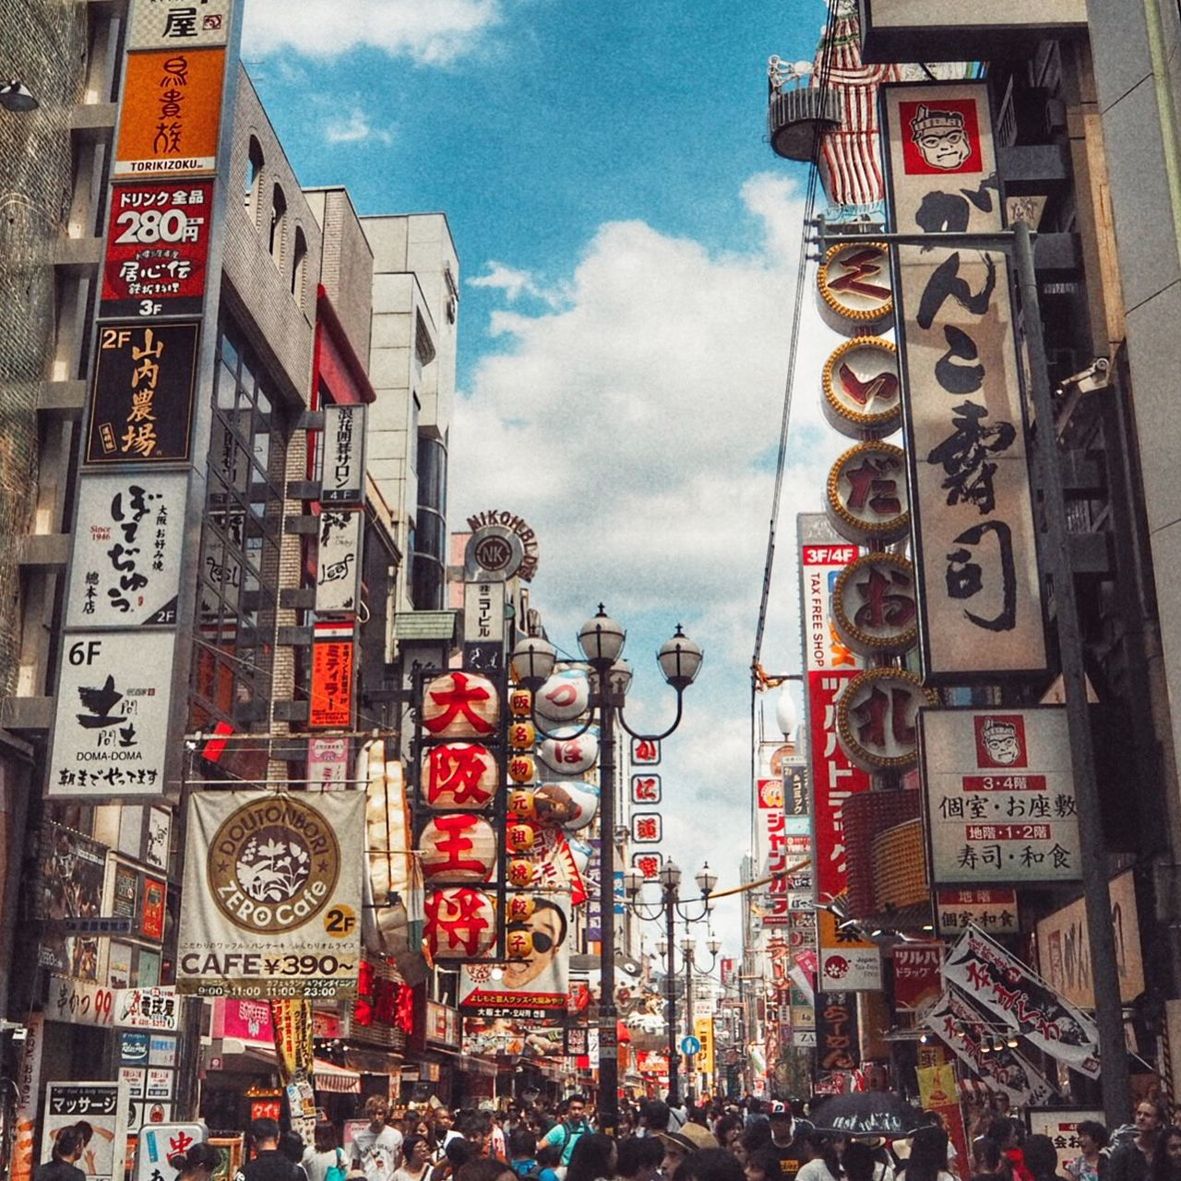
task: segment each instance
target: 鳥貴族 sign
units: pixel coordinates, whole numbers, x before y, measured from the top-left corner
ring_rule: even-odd
[[[121,104],[119,136],[112,173],[117,177],[211,173],[216,165],[226,58],[225,49],[176,49],[128,54],[125,60],[123,100]]]
[[[353,854],[364,847],[364,795],[353,792],[278,794],[250,792],[198,793],[190,801],[177,968],[177,990],[207,996],[286,997],[332,997],[354,993],[360,955],[361,861]]]
[[[1070,744],[1065,707],[1043,706],[1024,709],[922,709],[919,714],[919,736],[932,881],[938,885],[977,885],[1076,881],[1083,874]]]
[[[195,322],[124,323],[99,325],[85,457],[86,464],[151,464],[188,460],[190,453],[190,428],[193,406],[199,324]]]
[[[67,631],[64,635],[47,794],[52,797],[101,799],[105,801],[165,794],[165,768],[174,638],[172,632],[142,631],[90,633]]]
[[[161,313],[200,314],[205,290],[206,266],[211,233],[213,184],[209,181],[164,181],[142,185],[113,185],[103,275],[101,314],[105,316],[156,315]]]
[[[920,635],[925,679],[1040,672],[1047,663],[1007,260],[1004,250],[931,245],[896,245],[898,347],[902,370],[915,558],[921,587]],[[985,83],[941,83],[929,85],[887,85],[882,88],[891,227],[904,234],[945,232],[998,233],[1004,228]]]
[[[185,473],[145,472],[135,475],[87,472],[81,475],[66,610],[67,625],[90,628],[125,628],[140,625],[175,625],[187,484]]]

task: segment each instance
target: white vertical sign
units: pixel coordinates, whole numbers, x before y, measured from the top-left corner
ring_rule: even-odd
[[[365,407],[361,405],[329,405],[324,408],[325,421],[321,476],[321,503],[334,505],[353,504],[360,505],[363,501],[365,426]]]

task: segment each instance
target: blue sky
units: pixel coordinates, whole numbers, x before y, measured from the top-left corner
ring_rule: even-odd
[[[665,747],[665,850],[691,875],[707,857],[726,886],[736,884],[749,833],[750,765],[749,673],[771,502],[806,175],[776,157],[765,141],[767,57],[812,58],[825,11],[822,0],[730,5],[713,0],[579,0],[248,0],[243,55],[302,184],[347,184],[362,214],[444,210],[461,258],[459,397],[451,437],[451,527],[481,508],[512,508],[540,534],[541,565],[532,591],[553,639],[567,649],[600,600],[631,630],[627,654],[637,670],[629,713],[654,729],[670,717],[672,702],[651,657],[678,621],[706,650],[706,665],[688,698],[686,722]],[[792,550],[795,512],[820,510],[824,475],[841,442],[824,427],[819,409],[819,367],[837,342],[809,311],[798,367],[796,405],[765,664],[778,672],[799,670],[798,589]],[[738,946],[738,907],[722,906],[716,924],[731,954]]]

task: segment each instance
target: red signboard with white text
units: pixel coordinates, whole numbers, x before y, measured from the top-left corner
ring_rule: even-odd
[[[844,894],[847,884],[842,808],[849,795],[869,789],[870,775],[852,764],[837,741],[836,702],[846,686],[865,663],[837,637],[831,610],[831,592],[840,573],[860,555],[859,548],[841,538],[822,514],[801,514],[797,519],[801,558],[801,580],[807,687],[808,749],[813,790],[814,874],[817,898],[828,899]]]

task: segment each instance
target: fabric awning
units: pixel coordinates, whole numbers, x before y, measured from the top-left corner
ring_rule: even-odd
[[[321,1059],[314,1059],[312,1080],[314,1088],[319,1091],[342,1094],[359,1094],[361,1090],[361,1076],[358,1072]]]

